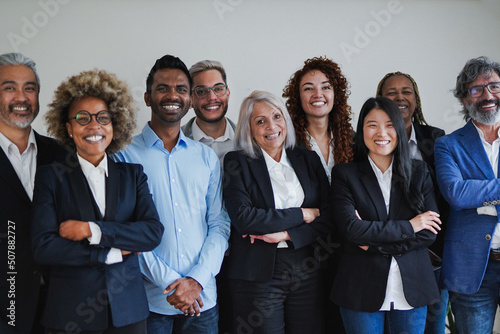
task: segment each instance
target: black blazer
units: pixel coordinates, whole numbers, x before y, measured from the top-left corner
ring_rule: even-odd
[[[50,266],[50,282],[46,305],[42,323],[47,328],[64,329],[71,325],[72,330],[97,331],[104,330],[108,325],[108,303],[111,310],[113,325],[118,327],[138,322],[149,316],[148,304],[136,252],[152,251],[159,243],[164,229],[160,221],[147,184],[147,178],[140,165],[114,162],[108,157],[108,176],[106,180],[106,210],[102,218],[76,156],[69,161],[40,168],[37,173],[33,203],[32,226],[32,236],[33,254],[35,261]],[[90,245],[87,239],[77,242],[60,237],[58,232],[59,224],[68,219],[97,222],[102,232],[100,245]],[[110,265],[105,265],[106,255],[111,247],[134,252],[124,256],[122,262]]]
[[[265,161],[263,157],[252,159],[246,156],[240,151],[229,152],[225,157],[224,164],[224,190],[223,194],[228,213],[231,219],[232,230],[231,237],[231,250],[228,259],[229,272],[228,277],[234,279],[243,279],[251,281],[266,281],[272,278],[277,245],[257,240],[252,245],[249,238],[241,238],[245,234],[254,234],[261,235],[286,230],[290,235],[294,248],[313,247],[317,239],[330,233],[334,227],[328,216],[328,197],[329,189],[328,180],[318,156],[314,152],[298,148],[286,150],[287,155],[302,186],[305,196],[302,208],[320,208],[320,216],[309,224],[303,223],[303,215],[300,208],[275,209],[274,197],[271,182]]]
[[[419,307],[439,301],[439,295],[428,253],[427,247],[435,241],[435,235],[426,229],[415,234],[409,220],[417,215],[403,198],[402,184],[398,180],[397,176],[393,174],[389,211],[387,215],[384,199],[377,180],[368,160],[359,163],[354,162],[334,166],[332,173],[332,209],[334,213],[334,219],[340,232],[345,238],[345,248],[332,293],[332,300],[340,306],[357,311],[374,312],[379,310],[384,301],[387,280],[392,256],[396,259],[400,269],[403,282],[405,296],[409,304],[414,307]],[[426,210],[438,211],[431,179],[425,163],[413,159],[413,181],[423,194]],[[368,251],[362,250],[358,245],[369,245]],[[357,210],[362,220],[357,218],[354,210]]]
[[[443,223],[442,228],[435,241],[435,242],[428,248],[441,257],[443,256],[444,236],[445,234],[446,224],[449,214],[449,206],[448,204],[441,194],[438,187],[436,179],[434,159],[434,148],[436,139],[445,135],[445,132],[441,129],[435,127],[413,123],[418,147],[422,155],[423,160],[426,162],[432,179],[436,195],[436,199],[440,214],[440,217]]]
[[[4,151],[0,148],[0,290],[0,333],[30,333],[37,309],[42,271],[40,267],[34,263],[31,255],[30,216],[32,203]],[[37,167],[53,162],[58,153],[63,154],[63,150],[53,139],[39,135],[35,131],[35,137],[37,145]],[[15,301],[15,328],[6,324],[13,319],[6,317],[12,313],[6,309],[10,306],[11,301]],[[15,290],[13,294],[9,293],[10,287],[7,277],[15,276]],[[12,275],[6,273],[14,271],[18,274]],[[12,267],[8,268],[10,263]]]

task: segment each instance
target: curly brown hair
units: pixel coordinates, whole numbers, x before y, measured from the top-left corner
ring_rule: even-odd
[[[325,57],[316,57],[306,60],[302,69],[295,72],[291,77],[283,91],[283,98],[287,98],[286,106],[291,116],[295,129],[298,143],[304,142],[309,149],[311,148],[308,142],[306,133],[309,123],[307,119],[300,100],[300,82],[303,76],[310,71],[317,70],[325,74],[334,90],[334,106],[328,117],[328,131],[333,132],[334,148],[334,164],[345,163],[351,161],[353,156],[353,129],[351,123],[351,107],[347,104],[347,100],[350,93],[347,80],[342,73],[338,64]]]
[[[81,72],[80,74],[73,76],[61,83],[54,93],[53,101],[48,105],[49,109],[45,116],[45,121],[48,127],[48,133],[61,142],[61,144],[74,148],[75,146],[73,139],[69,137],[66,127],[70,106],[74,100],[80,99],[86,97],[93,97],[101,99],[106,103],[108,110],[112,115],[113,138],[110,144],[106,150],[109,154],[117,152],[131,142],[133,132],[136,126],[136,115],[137,109],[132,96],[126,83],[118,79],[115,74],[109,73],[103,70],[94,69],[94,70]]]

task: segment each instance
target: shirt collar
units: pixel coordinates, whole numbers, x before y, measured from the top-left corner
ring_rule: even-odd
[[[154,131],[151,127],[149,122],[147,122],[143,129],[142,134],[145,144],[148,149],[156,145],[160,145],[163,149],[163,142]],[[186,138],[187,138],[182,131],[183,130],[179,130],[180,132],[178,141],[176,145],[176,147],[182,145],[187,146],[187,142]]]
[[[108,176],[108,163],[107,154],[105,153],[104,157],[97,167],[95,166],[91,163],[83,158],[77,153],[77,155],[82,171],[87,178],[89,174],[90,174],[92,170],[97,170],[103,172],[105,176]]]
[[[0,146],[4,151],[6,154],[9,152],[9,148],[15,150],[15,152],[18,152],[21,154],[25,152],[21,152],[20,153],[16,145],[9,140],[4,134],[0,132]],[[37,151],[37,147],[36,140],[33,128],[30,129],[30,134],[29,134],[27,147],[25,151],[26,152],[28,152],[31,148],[36,157]]]
[[[391,163],[387,170],[383,173],[382,172],[376,165],[373,161],[369,155],[368,154],[368,159],[373,170],[377,178],[378,179],[382,179],[388,177],[392,177],[392,171],[393,163],[394,159],[392,159]]]
[[[293,168],[290,163],[287,156],[286,151],[283,147],[282,151],[281,158],[279,162],[275,161],[268,153],[261,148],[268,171],[269,171],[276,166],[274,165],[281,164],[290,168]]]
[[[415,129],[413,123],[411,123],[411,132],[410,137],[408,141],[408,143],[414,142],[412,143],[416,144],[417,144],[416,136],[415,131]]]
[[[234,137],[234,131],[227,120],[226,118],[226,126],[224,134],[221,137],[217,138],[213,138],[205,134],[198,125],[195,117],[195,119],[192,124],[192,135],[194,140],[197,141],[201,141],[202,139],[211,140],[209,141],[223,142],[229,140],[233,137]]]
[[[476,129],[479,135],[481,140],[484,142],[486,142],[486,140],[484,138],[484,132],[476,125],[474,121],[471,121],[474,126]],[[498,141],[500,138],[500,128],[498,131],[498,138],[494,141]]]

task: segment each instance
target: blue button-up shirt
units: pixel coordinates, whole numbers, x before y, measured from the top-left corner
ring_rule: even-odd
[[[202,311],[210,309],[216,305],[216,287],[215,276],[219,272],[230,233],[230,220],[222,201],[221,170],[217,156],[212,149],[205,145],[187,138],[181,131],[178,142],[171,152],[165,149],[162,141],[147,123],[141,134],[136,136],[128,147],[116,154],[117,160],[142,164],[147,175],[149,187],[165,230],[160,245],[151,252],[142,253],[140,259],[141,270],[145,278],[145,286],[151,312],[170,315],[182,313],[167,302],[162,292],[173,281],[182,277],[192,277],[204,287],[200,295],[204,304]]]

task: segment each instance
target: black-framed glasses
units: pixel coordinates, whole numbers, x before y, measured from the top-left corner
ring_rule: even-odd
[[[69,118],[69,120],[74,119],[77,123],[81,125],[86,125],[92,122],[92,116],[94,116],[95,117],[97,122],[102,125],[106,125],[110,123],[112,120],[112,115],[107,111],[104,110],[97,113],[93,114],[92,114],[87,111],[81,111],[77,113],[75,117]]]
[[[227,85],[221,84],[217,84],[212,87],[200,86],[197,87],[193,89],[194,92],[198,98],[205,98],[209,95],[210,91],[214,91],[212,92],[217,96],[223,96],[226,94],[227,90]]]
[[[485,85],[480,85],[474,86],[469,88],[468,91],[471,97],[477,98],[482,96],[484,92],[484,91],[485,86],[491,94],[496,94],[500,93],[500,82],[491,82]]]

